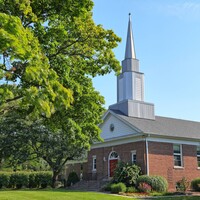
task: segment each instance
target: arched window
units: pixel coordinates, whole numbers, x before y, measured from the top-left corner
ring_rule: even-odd
[[[117,152],[114,151],[110,153],[109,160],[118,159],[119,157],[117,153]]]

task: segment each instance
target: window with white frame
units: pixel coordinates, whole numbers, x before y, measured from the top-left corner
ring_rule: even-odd
[[[200,168],[200,146],[197,146],[197,160],[198,168]]]
[[[177,167],[182,167],[183,166],[182,157],[182,145],[178,144],[174,144],[173,147],[174,161],[174,166]]]
[[[132,150],[134,151],[131,151],[131,158],[132,164],[136,164],[136,160],[137,158],[136,154],[136,150]]]
[[[96,155],[92,157],[92,171],[96,171]]]

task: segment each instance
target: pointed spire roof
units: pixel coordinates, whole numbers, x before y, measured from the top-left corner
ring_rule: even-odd
[[[126,46],[125,55],[125,59],[136,59],[136,55],[135,51],[134,42],[132,28],[131,17],[131,13],[129,13],[129,19],[128,26],[127,37]]]

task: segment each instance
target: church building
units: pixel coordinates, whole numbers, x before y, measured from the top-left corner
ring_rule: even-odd
[[[166,117],[156,116],[154,110],[154,103],[145,102],[144,97],[144,75],[139,68],[139,61],[136,57],[133,35],[132,31],[131,16],[129,15],[128,29],[125,53],[125,57],[122,63],[122,69],[121,73],[117,78],[117,103],[109,106],[109,108],[103,117],[103,122],[100,126],[102,131],[101,136],[105,141],[93,144],[87,156],[87,161],[78,164],[68,165],[68,173],[73,168],[78,174],[83,173],[83,179],[88,180],[100,180],[112,178],[114,170],[118,161],[131,162],[140,166],[143,174],[152,175],[159,175],[165,177],[168,182],[170,190],[175,190],[177,182],[184,177],[190,181],[200,176],[200,122],[197,122]]]

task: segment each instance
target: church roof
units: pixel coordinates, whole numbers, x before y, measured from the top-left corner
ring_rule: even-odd
[[[125,116],[124,114],[119,111],[115,110],[111,110],[111,112],[119,118],[133,126],[141,132],[147,134],[164,137],[175,137],[193,139],[200,139],[200,122],[191,121],[179,119],[163,117],[159,116],[155,116],[155,120],[154,120],[139,118]]]

